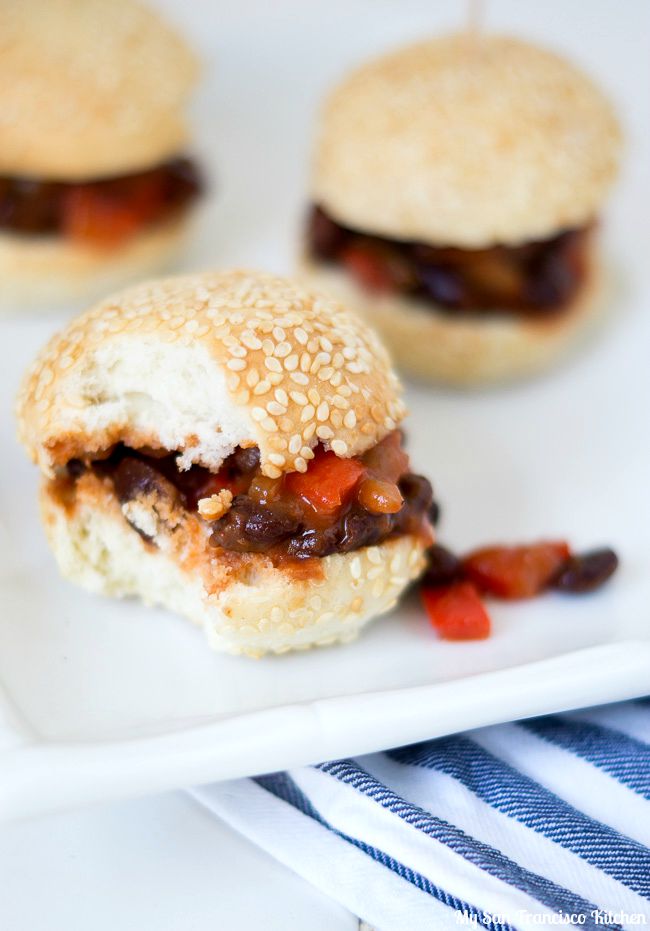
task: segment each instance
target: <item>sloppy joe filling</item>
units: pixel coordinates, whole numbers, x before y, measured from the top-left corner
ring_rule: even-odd
[[[450,312],[479,313],[495,311],[539,317],[562,311],[572,300],[585,282],[588,270],[588,249],[592,225],[562,231],[550,239],[528,242],[515,246],[497,245],[482,249],[466,249],[434,246],[412,241],[399,241],[369,234],[341,225],[317,205],[311,209],[307,235],[309,252],[315,259],[343,266],[364,289],[371,292],[398,293],[410,295]]]
[[[0,229],[23,235],[60,235],[80,243],[103,246],[117,245],[146,227],[171,217],[183,209],[199,195],[202,184],[197,168],[189,158],[177,157],[143,172],[85,182],[62,182],[23,177],[0,177]]]
[[[288,473],[275,480],[262,474],[258,448],[237,448],[216,474],[196,465],[185,471],[178,471],[175,454],[162,450],[134,450],[119,444],[103,458],[85,463],[77,459],[69,461],[67,471],[72,481],[89,468],[111,479],[127,521],[133,501],[156,508],[157,518],[177,521],[178,508],[207,517],[211,546],[239,553],[265,553],[275,560],[297,560],[353,551],[399,534],[427,534],[437,511],[428,479],[412,473],[397,430],[359,458],[342,459],[318,446],[306,472]],[[212,501],[216,501],[218,518],[210,520]],[[147,538],[141,522],[134,528]]]

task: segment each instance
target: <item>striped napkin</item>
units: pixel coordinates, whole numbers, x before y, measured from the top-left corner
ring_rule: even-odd
[[[503,931],[565,925],[589,929],[650,927],[650,698],[638,701],[496,726],[371,755],[192,790],[202,804],[299,874],[380,931],[434,931],[465,926]]]

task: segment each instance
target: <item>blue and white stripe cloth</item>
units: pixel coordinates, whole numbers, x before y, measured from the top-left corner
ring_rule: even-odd
[[[201,788],[193,791],[201,803],[303,877],[381,931],[435,931],[465,926],[505,931],[564,925],[594,929],[650,927],[650,698],[639,701],[491,727],[381,753]],[[255,876],[245,879],[254,888]]]

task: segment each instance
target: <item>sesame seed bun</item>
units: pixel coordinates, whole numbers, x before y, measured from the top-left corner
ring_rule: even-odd
[[[584,225],[596,215],[616,172],[621,133],[610,103],[586,75],[554,53],[514,38],[486,35],[474,38],[457,34],[412,46],[366,64],[334,90],[324,109],[315,156],[312,196],[339,223],[368,233],[432,244],[474,248],[546,238],[562,229]]]
[[[389,610],[408,583],[422,572],[424,545],[419,538],[407,534],[352,553],[331,555],[319,560],[320,572],[316,578],[301,579],[273,565],[260,553],[230,559],[217,557],[195,515],[188,515],[184,525],[170,534],[156,534],[155,545],[147,543],[129,526],[112,491],[91,472],[78,481],[73,502],[58,495],[56,482],[44,481],[41,494],[41,509],[46,533],[63,576],[93,592],[116,597],[138,596],[146,603],[165,607],[201,625],[212,649],[256,657],[268,652],[280,653],[353,640],[371,619]]]
[[[42,470],[42,511],[47,534],[63,574],[91,590],[112,595],[136,595],[179,612],[203,626],[214,648],[254,655],[350,640],[369,619],[390,608],[401,591],[423,568],[426,534],[402,534],[374,546],[317,559],[318,571],[306,579],[287,564],[274,565],[264,553],[232,553],[209,545],[210,524],[183,507],[163,509],[146,499],[119,503],[112,480],[89,468],[72,483],[62,468],[72,457],[93,457],[120,441],[136,449],[146,445],[179,452],[181,468],[197,463],[216,471],[237,446],[259,446],[261,471],[274,479],[289,471],[304,471],[318,442],[341,458],[361,454],[394,430],[404,413],[399,384],[383,347],[363,321],[334,302],[289,280],[264,274],[235,271],[179,277],[140,285],[103,302],[73,322],[46,347],[27,375],[18,402],[19,437]]]
[[[146,445],[181,451],[185,468],[196,462],[214,470],[238,446],[259,446],[262,472],[273,479],[288,471],[306,471],[312,448],[319,442],[342,458],[361,454],[391,432],[404,415],[401,388],[382,345],[368,326],[337,303],[288,279],[240,271],[170,278],[138,285],[101,302],[53,338],[28,372],[18,403],[20,437],[32,457],[49,476],[71,458],[107,449],[120,440],[135,448]]]
[[[188,139],[183,109],[197,73],[196,59],[183,41],[158,15],[135,0],[22,0],[0,4],[0,139],[0,174],[67,180],[81,180],[133,172],[156,164],[180,151]]]
[[[439,309],[424,301],[397,294],[367,295],[344,270],[307,259],[303,260],[303,275],[310,285],[333,295],[355,309],[378,329],[400,371],[424,382],[462,387],[486,386],[536,375],[558,363],[582,342],[601,318],[604,305],[605,277],[596,254],[591,254],[586,282],[575,299],[558,313],[536,319],[496,310],[470,316]]]
[[[148,227],[117,247],[105,248],[82,245],[62,236],[21,236],[8,233],[0,234],[0,278],[2,282],[0,313],[9,314],[29,309],[54,310],[80,308],[120,287],[165,270],[183,248],[192,221],[188,212],[171,220]]]

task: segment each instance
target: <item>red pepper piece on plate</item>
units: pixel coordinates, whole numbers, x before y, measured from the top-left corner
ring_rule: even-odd
[[[549,586],[561,567],[571,555],[568,544],[563,541],[549,541],[530,545],[510,546],[492,546],[473,551],[463,559],[463,572],[477,587],[480,591],[505,599],[520,599],[534,597]]]
[[[485,639],[490,635],[491,629],[490,619],[475,586],[469,582],[457,582],[447,586],[432,588],[423,587],[421,591],[422,599],[430,621],[442,639],[455,641]]]

